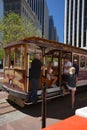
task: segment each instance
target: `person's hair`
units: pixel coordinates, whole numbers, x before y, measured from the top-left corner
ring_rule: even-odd
[[[75,74],[75,67],[71,67],[69,70],[69,74]]]
[[[70,60],[70,56],[68,55],[67,55],[63,58],[66,59]]]
[[[37,58],[37,60],[40,55],[40,53],[35,53],[35,58]]]

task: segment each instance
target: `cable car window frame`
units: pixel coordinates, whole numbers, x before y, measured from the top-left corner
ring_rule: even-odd
[[[80,69],[85,69],[86,62],[85,57],[86,56],[81,55],[80,58]]]
[[[5,55],[4,62],[4,66],[7,68],[9,68],[9,57],[10,49],[6,48],[5,51]]]
[[[26,56],[25,55],[26,55],[26,46],[25,46],[21,44],[21,45],[15,46],[15,60],[14,61],[15,61],[14,66],[15,69],[25,69],[25,59],[26,59]],[[18,49],[21,49],[19,50],[20,51],[19,54],[17,52]],[[19,59],[16,59],[19,58]],[[18,63],[18,62],[20,62]],[[18,55],[17,55],[18,54]],[[18,61],[17,61],[18,60]],[[18,64],[18,65],[17,65]]]

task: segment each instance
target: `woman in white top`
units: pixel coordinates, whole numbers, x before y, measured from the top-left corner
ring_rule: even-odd
[[[72,64],[70,60],[69,61],[69,57],[65,57],[64,61],[63,70],[63,82],[64,80],[67,84],[67,79],[69,74],[69,70],[71,66],[72,68]]]
[[[70,62],[69,58],[66,57],[64,60],[64,65],[63,66],[64,70],[64,74],[67,75],[69,74],[69,70],[72,65],[71,60]]]
[[[56,77],[55,74],[53,72],[53,64],[54,63],[50,62],[47,69],[47,78],[50,80],[52,80],[52,85],[50,86],[55,87],[56,87],[56,82],[58,79],[57,75]]]

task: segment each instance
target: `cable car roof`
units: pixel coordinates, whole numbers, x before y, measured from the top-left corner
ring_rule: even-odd
[[[54,41],[45,39],[38,37],[27,37],[21,40],[12,42],[6,45],[4,48],[7,48],[12,47],[17,45],[26,44],[34,44],[42,47],[55,49],[60,50],[66,51],[69,52],[82,53],[87,55],[87,50],[82,49],[78,47],[76,47],[66,44],[59,42]]]

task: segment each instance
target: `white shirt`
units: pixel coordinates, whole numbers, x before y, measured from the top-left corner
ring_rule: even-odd
[[[53,69],[50,68],[49,73],[52,74],[53,70]]]
[[[72,64],[69,60],[67,63],[66,62],[64,66],[67,67],[71,67],[72,65]],[[64,74],[70,73],[69,72],[69,68],[64,68]]]
[[[51,75],[53,71],[54,70],[50,68],[49,73],[47,73],[47,77],[50,81],[51,80],[51,76],[50,73]]]

